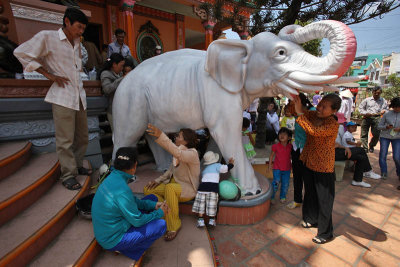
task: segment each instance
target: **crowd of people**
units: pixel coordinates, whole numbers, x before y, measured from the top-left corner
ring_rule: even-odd
[[[280,119],[276,103],[268,104],[266,143],[272,145],[269,166],[273,173],[272,190],[272,201],[280,187],[280,200],[283,204],[287,198],[291,170],[293,174],[294,200],[286,206],[291,209],[302,206],[303,220],[301,224],[304,228],[317,227],[318,231],[312,242],[322,244],[333,239],[332,211],[335,193],[335,178],[334,169],[335,161],[349,160],[355,162],[352,186],[371,187],[362,178],[380,179],[388,177],[387,162],[388,147],[391,143],[398,178],[400,178],[400,97],[392,98],[388,107],[386,100],[381,97],[382,88],[375,87],[372,96],[360,102],[359,110],[363,116],[360,141],[356,141],[353,135],[358,125],[350,120],[353,106],[352,95],[347,92],[314,95],[312,104],[303,92],[291,99],[284,108],[284,116]],[[181,228],[179,213],[179,203],[195,199],[192,211],[198,215],[197,227],[205,227],[204,215],[208,215],[210,227],[216,225],[220,173],[224,173],[234,168],[234,159],[230,158],[226,164],[219,163],[219,155],[209,151],[204,156],[204,171],[200,171],[200,158],[196,147],[198,140],[194,129],[181,129],[173,140],[154,125],[149,124],[146,133],[156,138],[156,143],[171,154],[173,158],[170,168],[158,178],[148,183],[143,190],[146,197],[142,199],[136,198],[127,184],[137,170],[136,150],[130,147],[122,147],[117,151],[111,172],[98,188],[92,203],[92,218],[95,236],[100,245],[107,250],[118,251],[137,261],[146,249],[157,239],[163,236],[166,241],[174,240]],[[124,44],[125,32],[118,28],[115,33],[116,40],[100,53],[96,47],[81,38],[88,23],[86,15],[76,8],[67,8],[63,20],[63,27],[57,31],[42,31],[15,49],[14,53],[27,71],[37,71],[53,82],[44,100],[52,104],[56,138],[56,149],[61,167],[61,182],[68,190],[77,190],[82,187],[76,179],[76,175],[90,175],[93,171],[83,167],[83,159],[88,143],[87,109],[86,96],[79,74],[85,64],[90,68],[98,68],[103,91],[109,100],[107,116],[112,126],[112,100],[120,82],[137,64],[133,58],[128,46]],[[244,114],[242,133],[244,148],[249,161],[255,156],[253,131],[256,127],[257,99]],[[380,144],[379,161],[381,176],[373,172],[367,153],[373,153],[378,140]],[[88,56],[84,63],[81,40]],[[373,136],[368,144],[369,127]],[[161,54],[161,47],[156,47],[156,54]]]

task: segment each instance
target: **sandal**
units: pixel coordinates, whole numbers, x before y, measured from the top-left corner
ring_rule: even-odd
[[[318,226],[315,224],[313,224],[303,221],[302,220],[301,225],[303,228],[314,228]]]
[[[78,167],[78,174],[81,175],[91,175],[93,171],[91,170],[93,169],[87,169],[83,167]]]
[[[324,244],[332,240],[334,238],[332,237],[328,238],[330,239],[325,239],[321,237],[317,236],[315,236],[312,240],[314,243],[319,244]]]
[[[70,190],[77,190],[81,189],[82,186],[81,185],[75,178],[76,177],[71,177],[73,178],[70,178],[62,182],[62,185],[66,188]]]
[[[171,241],[175,239],[180,229],[176,230],[178,231],[167,231],[164,236],[164,240],[167,241]]]

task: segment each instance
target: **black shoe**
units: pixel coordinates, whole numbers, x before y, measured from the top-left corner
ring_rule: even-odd
[[[369,148],[369,153],[374,153],[374,148],[372,147]]]

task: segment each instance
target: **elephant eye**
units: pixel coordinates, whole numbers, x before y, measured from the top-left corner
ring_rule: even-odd
[[[284,48],[282,47],[277,48],[274,52],[273,57],[273,58],[278,61],[281,61],[286,59],[287,55],[287,50]]]

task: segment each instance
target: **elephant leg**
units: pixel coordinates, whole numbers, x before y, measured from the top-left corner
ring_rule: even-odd
[[[226,129],[222,126],[218,127],[218,126],[213,129],[210,129],[210,133],[212,137],[213,137],[226,161],[231,157],[233,157],[235,161],[234,168],[231,170],[232,176],[238,180],[244,194],[258,194],[261,190],[259,184],[252,167],[246,156],[242,142],[241,128],[242,124],[241,117],[233,123],[236,125],[232,125],[230,121],[230,131],[226,131]]]
[[[152,152],[156,163],[156,170],[162,172],[166,170],[170,167],[172,160],[172,155],[165,150],[155,142],[155,138],[154,137],[147,134],[145,134],[145,137]]]
[[[113,159],[115,159],[115,155],[117,150],[121,147],[133,146],[136,147],[136,145],[139,140],[144,133],[147,128],[147,121],[146,117],[144,113],[133,113],[134,115],[129,116],[126,114],[133,114],[129,112],[124,113],[120,112],[113,112],[113,124],[114,128],[113,133],[113,140],[114,144],[113,155]]]

